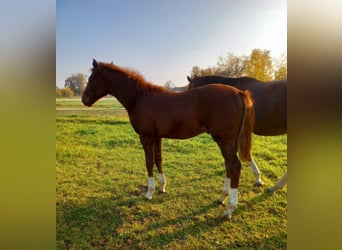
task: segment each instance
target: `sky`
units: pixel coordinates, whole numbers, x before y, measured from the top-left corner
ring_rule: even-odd
[[[183,86],[187,84],[186,76],[190,74],[193,66],[204,68],[216,65],[219,57],[232,53],[238,56],[249,55],[254,48],[270,50],[271,56],[277,58],[287,53],[287,1],[280,0],[176,0],[74,0],[56,0],[56,85],[63,88],[65,79],[74,73],[82,73],[89,76],[93,58],[103,62],[113,62],[119,66],[132,68],[140,72],[146,80],[158,85],[163,85],[169,80],[176,86]]]

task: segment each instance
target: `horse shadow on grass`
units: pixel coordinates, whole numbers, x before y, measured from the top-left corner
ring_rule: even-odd
[[[219,204],[217,200],[214,200],[206,205],[200,207],[191,213],[192,214],[186,213],[175,218],[159,222],[155,221],[149,225],[149,228],[155,230],[161,230],[169,225],[179,225],[175,231],[163,233],[159,235],[160,241],[155,246],[152,237],[144,238],[148,242],[152,242],[152,247],[162,249],[170,245],[174,241],[181,241],[185,242],[188,236],[196,238],[200,241],[208,241],[208,239],[203,238],[203,234],[217,230],[217,228],[219,232],[221,227],[226,229],[220,231],[228,230],[232,224],[237,224],[242,222],[236,220],[235,218],[239,217],[259,203],[270,198],[273,195],[269,193],[261,193],[246,203],[242,204],[234,211],[232,220],[225,220],[222,216],[228,205]],[[279,238],[285,239],[275,249],[286,249],[286,237],[283,232],[268,238],[248,241],[246,242],[232,241],[228,249],[236,249],[247,246],[253,249],[263,249],[263,247],[268,247],[274,243],[273,241],[279,240]],[[210,241],[211,247],[214,247],[218,249],[227,249],[227,246],[221,242],[219,243],[212,239]],[[187,223],[187,226],[182,226],[183,222],[191,220],[191,223]],[[273,213],[270,209],[267,213]]]
[[[120,249],[124,248],[137,249],[141,249],[147,246],[154,249],[161,249],[166,248],[176,242],[180,244],[187,241],[189,235],[194,238],[199,238],[199,242],[208,240],[203,238],[203,234],[222,228],[229,228],[232,223],[240,223],[233,219],[239,216],[251,209],[254,205],[268,198],[273,194],[262,193],[257,195],[252,199],[244,203],[240,204],[234,212],[232,221],[226,221],[221,219],[226,206],[219,205],[216,200],[208,201],[193,211],[186,211],[182,214],[174,216],[169,219],[162,212],[152,209],[156,204],[164,203],[163,207],[168,199],[182,199],[186,202],[186,197],[182,197],[182,194],[174,196],[170,194],[156,194],[153,201],[146,201],[143,196],[145,187],[141,185],[132,193],[114,195],[108,198],[88,198],[84,203],[80,202],[74,203],[69,201],[65,203],[61,202],[57,202],[56,217],[57,233],[56,237],[57,243],[57,249]],[[255,249],[259,249],[258,246],[269,245],[272,239],[268,238],[263,240],[249,242],[248,244]],[[232,249],[247,245],[246,242],[234,242],[230,247]],[[223,245],[217,245],[214,240],[211,245],[219,249]],[[286,234],[282,236],[273,236],[276,238],[286,238]],[[282,246],[286,245],[286,241]]]

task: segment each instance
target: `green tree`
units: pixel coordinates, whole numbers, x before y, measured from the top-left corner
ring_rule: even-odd
[[[274,65],[275,70],[274,73],[274,79],[276,80],[280,80],[287,79],[287,58],[285,54],[282,54],[280,58],[275,60]]]
[[[86,86],[86,77],[85,75],[81,73],[77,73],[72,75],[65,80],[65,85],[63,86],[70,88],[76,96],[81,96]]]
[[[201,71],[202,71],[200,67],[196,66],[193,66],[192,70],[191,71],[191,77],[200,76],[202,75]]]
[[[245,66],[244,72],[247,76],[255,78],[259,80],[265,81],[269,81],[273,79],[273,70],[272,59],[270,55],[270,50],[253,49],[249,57]]]
[[[57,90],[56,88],[56,96],[59,97],[72,97],[74,96],[74,92],[68,87],[64,87],[66,88],[59,89]]]
[[[231,77],[240,77],[244,75],[244,71],[248,58],[244,56],[237,56],[232,53],[228,53],[226,57],[221,56],[218,58],[217,67],[217,74],[224,76]]]
[[[198,66],[194,66],[192,69],[191,73],[191,77],[199,76],[210,75],[218,74],[217,69],[216,67],[208,67],[204,69],[199,68]]]

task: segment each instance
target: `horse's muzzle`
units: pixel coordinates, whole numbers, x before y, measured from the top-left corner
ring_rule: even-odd
[[[83,104],[89,107],[92,106],[92,103],[91,103],[89,98],[82,96],[82,100]]]

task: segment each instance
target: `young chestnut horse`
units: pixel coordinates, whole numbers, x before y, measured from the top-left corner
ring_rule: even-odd
[[[153,167],[155,163],[159,172],[160,192],[165,192],[166,180],[162,170],[161,138],[185,139],[193,137],[205,132],[209,133],[218,145],[225,160],[226,176],[222,194],[219,200],[222,204],[230,192],[228,207],[224,214],[224,218],[230,219],[233,211],[237,206],[238,188],[241,166],[237,153],[242,161],[250,161],[251,135],[254,123],[254,112],[252,100],[248,91],[241,91],[233,87],[221,85],[213,85],[182,92],[174,93],[162,87],[150,84],[137,72],[114,65],[93,60],[92,73],[89,78],[87,86],[82,97],[82,102],[87,106],[91,106],[100,98],[110,94],[116,97],[127,110],[131,124],[139,137],[145,153],[145,158],[148,175],[148,185],[146,198],[151,200],[155,187],[153,173]]]
[[[218,83],[236,87],[241,90],[249,90],[252,94],[254,100],[255,118],[255,125],[253,131],[256,135],[270,136],[281,135],[287,133],[287,80],[274,81],[268,82],[262,82],[255,79],[247,77],[232,78],[214,75],[209,76],[203,76],[191,78],[187,76],[189,82],[188,89]],[[250,165],[255,176],[255,185],[262,186],[261,174],[256,164],[252,158],[250,162]],[[287,171],[280,180],[272,187],[267,189],[268,191],[273,192],[278,189],[281,189],[286,183]]]

